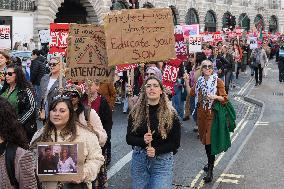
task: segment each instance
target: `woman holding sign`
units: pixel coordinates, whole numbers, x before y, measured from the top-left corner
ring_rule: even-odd
[[[169,103],[162,84],[161,81],[154,76],[150,76],[146,80],[140,94],[139,100],[130,113],[128,123],[126,139],[127,143],[133,147],[132,164],[131,168],[132,188],[138,189],[142,189],[146,188],[151,189],[168,189],[172,188],[173,176],[173,155],[176,154],[180,145],[181,127],[177,113]]]
[[[51,181],[47,182],[43,182],[43,188],[48,189],[56,189],[77,187],[80,188],[88,188],[92,181],[96,178],[100,168],[104,164],[104,159],[102,155],[102,151],[96,134],[86,127],[80,124],[75,121],[75,113],[71,102],[69,97],[63,96],[57,96],[54,101],[50,104],[49,109],[49,116],[46,125],[37,132],[34,136],[31,144],[31,148],[37,153],[37,142],[65,142],[84,143],[83,156],[83,173],[81,177],[76,179],[70,179],[70,182]]]

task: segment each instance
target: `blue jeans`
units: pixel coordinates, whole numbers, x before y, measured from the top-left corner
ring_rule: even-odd
[[[178,115],[181,118],[179,119],[183,119],[184,115],[184,103],[185,105],[184,100],[183,102],[181,95],[182,97],[182,89],[178,87],[175,87],[175,94],[172,98],[172,104],[176,111],[177,111]]]
[[[132,158],[131,169],[132,189],[172,189],[173,177],[173,152],[159,155],[153,158],[149,158],[145,150],[139,147],[134,147]]]

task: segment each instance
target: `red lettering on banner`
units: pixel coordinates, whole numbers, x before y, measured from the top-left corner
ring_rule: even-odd
[[[69,35],[69,24],[65,24],[51,23],[50,26],[50,36],[51,38],[50,49],[49,53],[51,54],[56,53],[60,53],[64,55],[66,53],[67,45],[67,39]]]
[[[123,64],[121,65],[117,65],[116,68],[116,73],[117,73],[133,69],[139,66],[137,65],[139,64]]]

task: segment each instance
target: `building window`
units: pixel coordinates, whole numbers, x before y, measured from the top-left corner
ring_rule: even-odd
[[[176,7],[171,5],[170,7],[172,11],[173,19],[173,21],[174,25],[178,25],[178,12],[176,8]]]
[[[259,14],[255,17],[254,22],[255,26],[258,31],[264,30],[265,29],[264,24],[263,16]]]
[[[232,0],[225,0],[225,4],[232,5]]]
[[[250,20],[247,14],[246,13],[242,13],[239,17],[238,24],[241,28],[246,30],[247,31],[251,30],[250,29]]]
[[[273,0],[269,1],[269,8],[272,9],[280,9],[281,8],[280,3],[278,0]]]
[[[212,32],[216,32],[216,17],[214,12],[212,11],[208,11],[205,18],[205,29],[204,31]]]
[[[185,23],[188,25],[195,24],[199,24],[199,19],[198,14],[196,10],[197,9],[192,8],[190,9],[189,9],[186,16]]]
[[[270,17],[269,24],[269,32],[277,32],[278,30],[278,20],[276,16],[274,15]]]

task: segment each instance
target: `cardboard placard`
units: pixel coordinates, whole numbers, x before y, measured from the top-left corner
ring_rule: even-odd
[[[11,44],[10,25],[0,25],[0,49],[9,49],[11,48]]]
[[[87,78],[92,80],[96,79],[104,83],[108,83],[113,81],[114,77],[114,69],[107,66],[107,57],[105,43],[105,37],[103,27],[95,25],[87,24],[70,24],[70,35],[68,39],[67,67],[69,68],[66,74],[66,78],[70,79],[73,81],[83,81]]]
[[[51,23],[50,26],[50,44],[49,54],[53,54],[58,53],[64,55],[65,55],[67,48],[67,40],[69,33],[69,24],[55,23]]]
[[[49,43],[51,39],[50,36],[50,29],[46,29],[44,30],[39,30],[39,35],[41,44],[42,43]]]
[[[140,63],[152,61],[161,61],[176,57],[175,51],[174,27],[172,13],[171,9],[164,8],[162,9],[139,9],[115,11],[108,13],[104,20],[104,24],[106,36],[106,43],[108,58],[108,66],[129,63]]]
[[[188,39],[189,48],[189,52],[202,52],[202,38],[201,36],[191,37],[191,35]]]
[[[64,142],[38,142],[37,145],[37,174],[40,181],[64,181],[68,182],[68,181],[81,179],[83,175],[83,166],[85,161],[84,152],[84,143]],[[68,161],[63,158],[67,156]],[[66,161],[62,161],[63,159]]]

